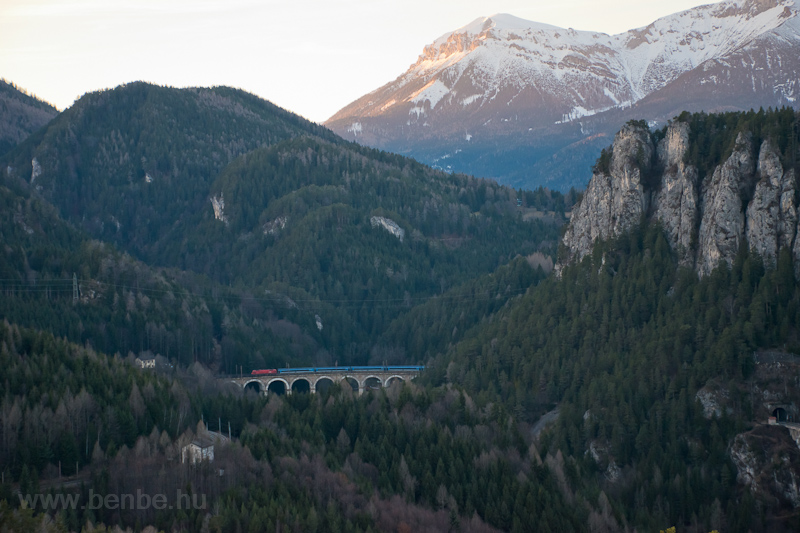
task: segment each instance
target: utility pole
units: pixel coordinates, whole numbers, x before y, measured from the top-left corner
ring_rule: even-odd
[[[75,273],[73,273],[73,302],[77,302],[79,297],[78,290],[77,278]]]

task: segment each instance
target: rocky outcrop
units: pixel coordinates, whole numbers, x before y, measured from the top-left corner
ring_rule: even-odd
[[[225,202],[222,193],[218,196],[212,196],[210,199],[213,208],[215,219],[222,221],[223,223],[228,224],[228,220],[224,212]]]
[[[797,222],[797,213],[795,203],[796,182],[793,169],[784,173],[779,156],[770,142],[766,140],[762,145],[759,156],[757,174],[759,179],[751,202],[747,209],[747,220],[746,237],[752,248],[769,264],[775,264],[779,249],[786,247],[791,248],[795,237]]]
[[[38,160],[34,157],[31,162],[32,168],[31,178],[30,183],[33,184],[37,177],[41,176],[42,172],[42,168]]]
[[[695,400],[699,401],[703,409],[703,414],[705,418],[710,420],[715,417],[721,417],[724,412],[731,414],[732,410],[728,405],[730,401],[729,394],[727,390],[714,383],[709,383],[697,391]]]
[[[372,216],[370,220],[372,227],[380,226],[393,235],[398,238],[401,242],[404,240],[405,230],[392,220],[384,217],[378,216]]]
[[[761,425],[748,432],[737,435],[731,444],[729,454],[737,470],[737,480],[749,488],[753,493],[773,498],[796,509],[800,507],[800,453],[786,429],[779,426],[765,426]]]
[[[684,162],[689,143],[689,124],[678,122],[668,127],[667,134],[658,147],[658,158],[659,166],[664,169],[661,187],[655,194],[654,201],[655,218],[663,225],[670,245],[677,250],[681,263],[685,265],[693,263],[694,255],[693,236],[697,227],[699,202],[697,189],[698,173],[696,168]]]
[[[649,195],[645,193],[642,167],[651,161],[654,149],[649,130],[640,126],[628,124],[616,135],[612,147],[611,161],[607,169],[600,169],[593,175],[579,207],[573,213],[572,220],[563,239],[568,255],[565,262],[580,259],[590,252],[595,240],[614,237],[638,223],[649,208]]]
[[[754,175],[755,162],[752,156],[753,147],[751,135],[740,133],[737,137],[733,153],[724,163],[716,168],[709,182],[705,187],[702,209],[702,216],[698,241],[697,269],[701,276],[708,274],[722,261],[730,265],[738,252],[739,245],[744,235],[745,223],[745,214],[742,208],[742,192],[746,190]]]
[[[656,148],[657,162],[654,168],[646,167],[653,147],[649,131],[641,125],[630,123],[618,133],[612,146],[612,158],[607,172],[595,172],[580,205],[576,208],[562,241],[564,247],[555,272],[560,272],[564,265],[588,255],[597,239],[608,239],[628,230],[644,216],[661,224],[671,247],[676,250],[681,265],[695,268],[702,277],[722,263],[731,266],[742,245],[763,257],[767,266],[775,266],[780,249],[792,250],[796,265],[800,266],[800,244],[797,239],[798,223],[797,188],[795,169],[783,169],[779,150],[768,138],[757,147],[750,132],[739,133],[730,155],[699,183],[699,169],[687,163],[690,141],[688,124],[677,121],[669,125],[665,135]],[[651,179],[643,180],[643,175],[650,175]]]
[[[281,230],[285,229],[286,225],[288,221],[288,217],[284,216],[280,216],[271,221],[266,222],[263,226],[263,235],[277,235]]]

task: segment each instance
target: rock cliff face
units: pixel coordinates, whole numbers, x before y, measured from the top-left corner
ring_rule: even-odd
[[[632,125],[625,125],[616,136],[614,141],[609,168],[596,171],[589,184],[582,202],[574,213],[563,240],[567,247],[567,262],[573,259],[579,259],[588,253],[596,239],[605,239],[616,236],[640,221],[649,208],[649,196],[645,191],[642,176],[641,161],[650,161],[654,149],[648,129]]]
[[[800,454],[787,429],[779,426],[769,426],[761,425],[748,432],[737,435],[730,446],[729,455],[737,470],[737,479],[743,484],[749,487],[751,491],[778,500],[783,504],[796,509],[800,506]]]
[[[747,219],[746,236],[749,243],[764,259],[767,263],[775,263],[779,249],[793,247],[797,225],[797,214],[795,202],[796,182],[793,168],[785,173],[775,151],[769,142],[765,142],[760,149],[757,174],[759,178],[752,201],[747,210]]]
[[[660,222],[682,265],[695,268],[701,276],[707,275],[722,262],[731,265],[741,246],[746,246],[761,255],[768,266],[776,263],[779,251],[784,248],[792,250],[796,264],[800,264],[800,245],[796,237],[798,230],[797,186],[794,169],[783,169],[779,151],[768,138],[756,147],[752,134],[745,132],[738,134],[731,154],[701,181],[698,169],[686,162],[690,148],[689,125],[677,121],[670,124],[663,139],[654,148],[648,129],[630,122],[615,136],[609,169],[595,172],[563,238],[564,252],[556,268],[558,272],[568,263],[582,258],[590,252],[595,241],[616,236],[640,222],[643,217]]]
[[[699,234],[699,243],[696,266],[701,275],[709,274],[721,261],[732,263],[744,234],[745,222],[745,215],[742,209],[742,193],[748,189],[753,177],[755,168],[752,152],[752,141],[749,135],[739,134],[733,153],[724,163],[716,168],[709,183],[704,188],[704,197],[702,201],[702,216]]]
[[[654,206],[656,219],[662,223],[672,246],[678,249],[681,264],[691,263],[692,238],[697,225],[699,201],[697,188],[698,172],[694,166],[685,164],[684,157],[689,145],[689,128],[687,124],[678,122],[668,129],[666,137],[658,146],[658,163],[664,170],[661,188],[655,193]]]

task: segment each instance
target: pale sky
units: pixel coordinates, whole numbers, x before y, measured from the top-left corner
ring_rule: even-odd
[[[169,0],[0,0],[0,76],[63,110],[84,93],[138,80],[177,87],[223,85],[242,88],[314,121],[323,122],[346,104],[396,78],[417,60],[425,45],[481,16],[503,13],[558,26],[613,34],[648,24],[659,17],[709,2],[690,0],[655,1],[643,0]]]

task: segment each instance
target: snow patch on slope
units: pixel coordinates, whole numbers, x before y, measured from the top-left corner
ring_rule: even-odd
[[[347,128],[347,132],[353,134],[354,136],[360,134],[362,131],[362,124],[359,122],[354,122]]]
[[[441,99],[449,93],[450,89],[439,79],[434,79],[423,87],[423,88],[411,95],[410,100],[415,103],[425,102],[426,101],[430,102],[431,109],[434,109]]]
[[[476,94],[467,97],[461,100],[461,105],[466,107],[484,96],[483,94]]]

